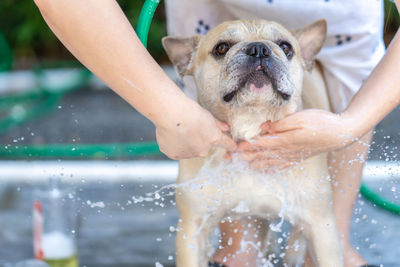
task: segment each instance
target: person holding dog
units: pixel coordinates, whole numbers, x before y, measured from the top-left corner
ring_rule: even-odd
[[[281,121],[264,123],[262,127],[266,135],[260,136],[254,143],[242,142],[236,145],[226,133],[229,129],[228,125],[213,118],[211,114],[185,95],[166,75],[141,44],[135,33],[116,1],[78,0],[34,0],[50,27],[67,48],[87,67],[129,103],[157,126],[157,138],[161,151],[171,158],[176,159],[204,156],[215,146],[221,146],[232,152],[240,152],[255,168],[269,168],[265,153],[259,153],[260,149],[267,150],[270,156],[279,156],[282,161],[273,163],[282,167],[286,167],[307,157],[323,152],[333,152],[331,157],[332,175],[337,184],[334,188],[334,205],[339,231],[341,232],[346,266],[359,266],[366,263],[351,246],[349,239],[349,227],[352,213],[353,203],[356,198],[361,177],[362,163],[344,167],[342,163],[354,158],[356,154],[366,154],[372,128],[393,109],[398,105],[400,98],[400,75],[396,65],[400,60],[400,36],[396,35],[382,60],[361,86],[361,81],[356,87],[362,87],[353,97],[348,95],[344,98],[352,102],[336,102],[332,105],[340,105],[333,112],[318,110],[305,110],[289,116]],[[190,24],[188,9],[180,6],[181,12],[176,12],[174,21],[182,23],[183,33],[203,33],[223,20],[246,16],[261,9],[254,5],[250,10],[238,7],[241,1],[231,5],[225,0],[204,3],[211,16],[220,20],[212,22],[195,16]],[[331,38],[346,49],[346,44],[359,40],[357,35],[335,36]],[[337,86],[346,87],[332,72],[327,74],[333,88]],[[220,262],[222,256],[236,252],[228,247],[219,251],[214,259]],[[231,230],[238,225],[225,225],[226,236],[232,236],[239,240],[241,235],[235,235]],[[377,40],[377,51],[382,53],[380,40]],[[357,16],[361,9],[352,9],[352,15]],[[328,53],[326,60],[335,59]],[[235,262],[231,261],[226,266],[235,266]],[[382,19],[380,13],[373,19]],[[219,13],[221,8],[230,12]],[[396,0],[397,8],[400,4],[400,0]],[[278,138],[264,138],[271,135]],[[356,69],[363,66],[351,66]],[[197,14],[199,9],[193,8]],[[353,88],[355,82],[350,82]]]

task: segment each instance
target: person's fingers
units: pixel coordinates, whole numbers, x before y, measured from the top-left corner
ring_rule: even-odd
[[[247,141],[240,141],[237,146],[238,151],[253,151],[254,149],[254,148],[253,144]]]
[[[254,169],[262,170],[264,172],[273,172],[280,169],[279,168],[280,166],[287,163],[285,161],[274,159],[276,160],[255,160],[249,163],[249,166]]]
[[[300,162],[303,158],[300,153],[282,153],[279,151],[258,151],[254,152],[250,151],[244,151],[246,152],[241,152],[239,155],[241,159],[248,162],[259,161],[265,161],[264,165],[267,166],[281,165],[282,163],[291,162]]]
[[[263,148],[263,149],[270,150],[292,151],[296,151],[298,148],[298,144],[303,145],[303,141],[304,141],[302,137],[305,131],[298,129],[294,130],[283,132],[272,134],[262,135],[254,139],[253,145],[256,145]]]
[[[256,160],[258,161],[253,161],[249,163],[249,166],[254,169],[260,170],[264,170],[263,171],[267,169],[269,167],[267,166],[266,165],[264,161],[260,161]]]
[[[270,126],[271,121],[267,121],[263,123],[262,122],[261,127],[262,131],[266,133],[266,134],[271,133]]]
[[[261,157],[260,152],[244,151],[246,152],[243,152],[239,154],[241,159],[247,161],[252,161]]]
[[[297,163],[291,162],[287,162],[285,163],[284,163],[278,167],[279,170],[283,170],[288,168],[296,164]]]
[[[286,144],[288,144],[290,140],[293,140],[293,133],[289,132],[285,133],[273,134],[262,135],[256,138],[251,142],[243,141],[238,144],[238,151],[247,151],[268,150],[281,150],[285,148],[287,148]]]
[[[284,118],[280,120],[274,122],[268,121],[266,122],[261,125],[261,129],[267,133],[280,133],[294,130],[299,129],[299,122],[296,116],[295,115],[291,115],[289,116]]]
[[[228,124],[224,122],[222,122],[216,119],[217,120],[215,120],[218,127],[222,132],[226,132],[230,130],[230,128]]]
[[[273,159],[269,160],[256,160],[249,163],[250,167],[267,173],[271,173],[283,170],[289,167],[294,165],[294,163],[290,162],[280,159]]]
[[[228,151],[232,151],[236,150],[237,146],[235,142],[234,142],[232,138],[231,138],[227,135],[222,133],[221,136],[221,137],[217,145],[222,147],[228,150]]]
[[[234,142],[232,138],[225,134],[225,132],[229,131],[230,129],[229,125],[227,123],[223,122],[220,121],[216,119],[216,123],[219,129],[223,132],[220,140],[218,145],[228,150],[228,151],[232,151],[236,149],[237,147],[236,143]]]
[[[237,147],[238,151],[243,152],[254,152],[262,150],[264,150],[263,141],[255,140],[251,142],[243,141],[240,142]]]
[[[228,152],[227,152],[224,157],[224,158],[227,162],[231,162],[232,160],[232,154]]]

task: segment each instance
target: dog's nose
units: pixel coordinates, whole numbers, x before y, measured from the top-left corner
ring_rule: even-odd
[[[263,43],[261,42],[255,42],[250,44],[249,44],[246,50],[246,54],[253,57],[262,58],[266,58],[270,56],[271,55],[271,51],[269,47]]]

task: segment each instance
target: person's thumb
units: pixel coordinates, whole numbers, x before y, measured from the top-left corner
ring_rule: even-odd
[[[262,123],[261,127],[262,131],[266,133],[266,134],[270,134],[272,133],[270,125],[271,123],[271,121],[267,121],[263,123]]]
[[[298,129],[298,121],[296,114],[293,114],[280,120],[272,122],[270,121],[265,122],[261,125],[261,129],[268,134],[280,133],[293,130]]]
[[[218,127],[222,132],[226,132],[230,130],[230,128],[228,124],[224,122],[222,122],[216,119],[217,120],[215,120]]]
[[[232,151],[236,150],[237,146],[233,139],[227,135],[222,133],[221,138],[218,144],[217,145],[222,147],[228,150],[228,151]]]

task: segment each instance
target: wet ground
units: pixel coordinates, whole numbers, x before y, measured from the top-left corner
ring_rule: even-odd
[[[173,197],[167,196],[157,202],[141,203],[133,204],[131,196],[143,196],[149,192],[153,192],[163,185],[159,183],[125,183],[121,184],[96,182],[96,183],[73,185],[77,193],[75,199],[79,208],[79,226],[78,249],[81,266],[95,267],[100,266],[135,266],[140,267],[155,266],[156,261],[166,266],[173,266],[175,257],[174,230],[178,219],[178,215]],[[352,225],[352,239],[354,244],[370,263],[382,264],[386,267],[400,266],[400,218],[383,210],[376,208],[363,198],[358,198]],[[3,191],[0,195],[1,202],[0,211],[1,228],[0,233],[0,259],[11,261],[16,261],[32,257],[31,200],[33,186],[28,184],[2,184]],[[393,180],[383,184],[379,182],[370,183],[377,191],[381,187],[382,194],[393,195],[391,188],[397,185]],[[104,207],[94,207],[88,203],[100,202],[104,203]],[[168,190],[163,192],[168,195]]]

